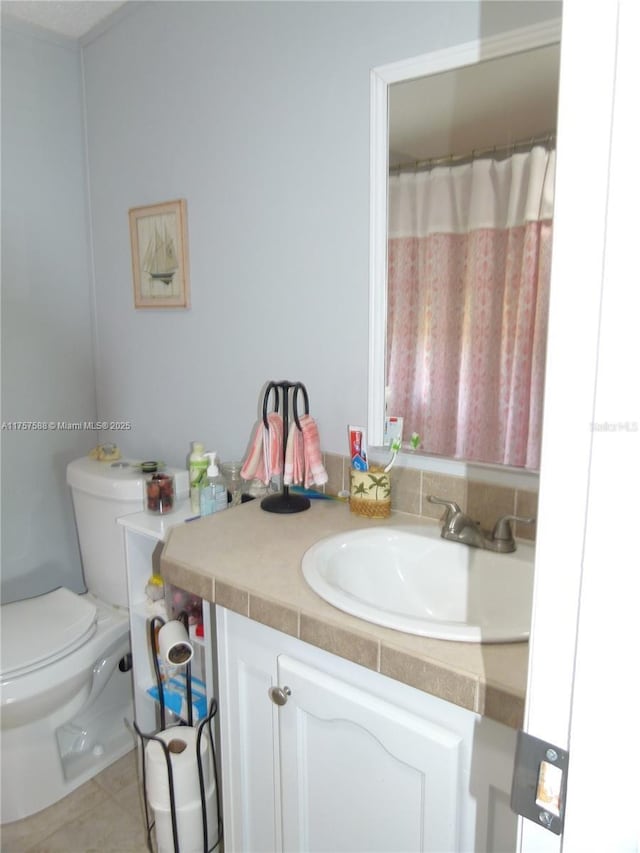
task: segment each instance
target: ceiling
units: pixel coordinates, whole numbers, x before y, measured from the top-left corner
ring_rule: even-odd
[[[85,35],[95,26],[125,4],[126,0],[64,0],[60,2],[56,0],[2,0],[2,12],[20,20],[36,25],[62,36],[77,39]]]
[[[389,100],[389,126],[390,164],[408,163],[442,157],[467,155],[481,149],[510,145],[555,131],[557,119],[560,45],[556,44],[477,63],[461,68],[391,85]]]

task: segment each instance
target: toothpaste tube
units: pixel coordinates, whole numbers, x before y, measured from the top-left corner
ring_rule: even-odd
[[[366,431],[363,427],[355,426],[348,426],[349,448],[351,463],[351,467],[356,470],[364,471],[368,470],[368,457]]]

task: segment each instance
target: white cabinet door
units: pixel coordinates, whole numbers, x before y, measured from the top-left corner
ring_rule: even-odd
[[[516,816],[508,809],[516,731],[356,665],[217,606],[217,633],[223,808],[226,853],[326,851],[330,853],[359,853],[425,851],[468,853],[514,853],[516,841]],[[273,687],[290,688],[284,704],[274,704],[269,694]]]
[[[272,853],[281,849],[280,826],[276,816],[279,811],[279,797],[277,747],[277,708],[270,700],[268,691],[276,682],[276,655],[272,646],[260,641],[259,632],[242,630],[243,621],[250,630],[253,624],[217,607],[219,710],[225,847],[226,853]]]
[[[279,708],[283,834],[283,849],[295,853],[302,851],[361,851],[387,853],[392,850],[441,852],[459,850],[461,736],[297,660],[281,655],[278,659],[279,684],[291,690],[287,703]]]

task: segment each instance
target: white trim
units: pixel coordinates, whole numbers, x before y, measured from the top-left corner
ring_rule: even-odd
[[[450,70],[474,63],[560,42],[561,20],[560,18],[512,30],[493,36],[482,38],[378,67],[372,70],[388,85],[415,78]]]
[[[607,736],[608,719],[601,717],[599,731],[591,731],[585,780],[574,779],[575,756],[570,740],[576,641],[585,561],[590,483],[593,459],[596,381],[603,281],[613,95],[615,90],[616,3],[597,4],[597,15],[585,14],[582,0],[565,0],[563,13],[552,272],[540,489],[525,731],[570,751],[566,821],[581,822],[590,834],[601,821],[593,820],[594,794],[600,779],[608,778],[607,795],[615,805],[616,819],[597,828],[606,835],[618,823],[620,802],[615,793],[618,779],[598,772],[608,760],[603,750],[592,749],[599,736]],[[520,851],[601,850],[602,846],[574,847],[528,820],[520,821]],[[613,631],[617,654],[630,646],[618,634],[625,625],[608,623],[612,613],[599,610],[597,620],[604,636]],[[594,688],[612,702],[627,703],[627,695],[618,700],[611,694],[602,667],[589,670]],[[590,790],[590,798],[574,799],[573,786],[579,782]],[[605,525],[599,534],[609,539],[617,537],[617,530]],[[589,205],[583,204],[588,183]],[[618,849],[605,842],[605,849]],[[623,597],[629,593],[617,586]]]
[[[371,72],[370,181],[371,200],[370,205],[370,282],[369,305],[369,376],[368,419],[369,445],[383,445],[383,436],[385,401],[385,368],[387,293],[387,239],[388,197],[388,83],[380,71],[375,69]]]
[[[633,366],[640,364],[640,338],[637,325],[640,295],[628,273],[637,266],[637,228],[634,215],[639,189],[637,170],[628,167],[635,163],[640,126],[637,89],[640,66],[637,38],[640,27],[640,4],[635,0],[623,0],[617,4],[619,12],[603,272],[602,307],[600,322],[594,421],[614,428],[594,430],[591,452],[587,516],[570,727],[570,792],[563,847],[566,853],[577,851],[640,851],[640,728],[638,724],[640,681],[634,671],[638,665],[638,602],[640,598],[640,579],[637,543],[632,520],[628,526],[620,520],[637,504],[637,486],[640,475],[640,387]],[[616,805],[612,821],[589,820],[593,813],[594,780],[605,780],[608,800]],[[616,697],[604,685],[624,685],[624,693]],[[606,673],[605,684],[593,674]]]

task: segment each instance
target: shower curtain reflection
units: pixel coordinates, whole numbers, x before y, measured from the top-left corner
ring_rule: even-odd
[[[387,355],[388,414],[404,416],[405,435],[418,433],[427,452],[469,460],[538,469],[539,465],[550,271],[555,152],[538,145],[528,152],[513,154],[505,160],[477,159],[467,164],[389,177],[389,229]]]

